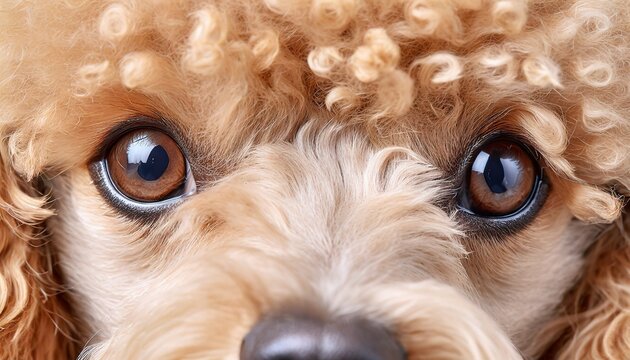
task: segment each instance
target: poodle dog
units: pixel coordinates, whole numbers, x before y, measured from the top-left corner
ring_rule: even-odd
[[[630,4],[625,0],[75,0],[56,1],[3,0],[0,7],[0,359],[208,359],[275,360],[323,359],[386,360],[410,359],[627,359],[630,353],[630,221],[626,204],[630,193]]]

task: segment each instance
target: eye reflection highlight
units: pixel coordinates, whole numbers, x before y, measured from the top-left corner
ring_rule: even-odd
[[[483,145],[476,156],[470,168],[462,199],[460,204],[465,209],[477,215],[484,216],[505,216],[516,212],[526,204],[535,187],[535,183],[538,176],[538,169],[531,157],[519,144],[508,140],[494,139]]]
[[[170,136],[158,130],[152,129],[140,129],[127,133],[121,137],[110,151],[107,157],[108,170],[113,183],[122,195],[134,200],[144,202],[154,202],[161,201],[189,193],[194,191],[194,181],[187,181],[193,178],[189,171],[186,160],[180,148]]]

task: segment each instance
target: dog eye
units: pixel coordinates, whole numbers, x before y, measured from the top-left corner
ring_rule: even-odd
[[[474,157],[467,174],[467,178],[460,204],[464,209],[476,215],[488,217],[500,217],[514,214],[524,207],[533,196],[539,176],[539,166],[525,148],[516,142],[504,139],[493,139],[482,145]]]
[[[176,197],[184,193],[188,175],[186,158],[177,143],[168,135],[161,131],[154,129],[137,129],[123,135],[111,148],[106,157],[106,168],[112,183],[118,192],[130,199],[140,202],[158,202]]]

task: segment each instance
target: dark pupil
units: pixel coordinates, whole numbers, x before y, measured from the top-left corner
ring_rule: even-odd
[[[167,169],[169,164],[169,157],[167,151],[160,145],[156,145],[151,151],[145,162],[140,162],[138,166],[137,171],[138,175],[143,179],[147,181],[154,181],[159,179],[164,173]]]
[[[521,173],[522,169],[519,160],[501,151],[494,150],[489,152],[481,151],[485,159],[485,164],[483,164],[483,175],[488,187],[493,193],[500,194],[516,188],[521,180]]]
[[[500,157],[496,153],[492,153],[489,157],[485,166],[484,171],[484,177],[487,184],[490,189],[493,193],[503,193],[507,191],[505,184],[505,174],[503,165]]]

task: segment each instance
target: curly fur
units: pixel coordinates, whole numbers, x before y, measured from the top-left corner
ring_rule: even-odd
[[[441,349],[444,358],[573,358],[620,359],[630,352],[630,244],[626,200],[630,193],[630,37],[630,7],[625,0],[333,0],[101,1],[68,0],[61,2],[8,0],[0,6],[0,258],[0,359],[51,359],[77,356],[97,327],[121,330],[101,333],[83,355],[98,358],[148,358],[193,354],[215,358],[233,358],[233,348],[259,315],[293,294],[320,296],[334,314],[364,312],[397,328],[412,359]],[[535,227],[559,242],[540,244],[523,234],[519,246],[492,244],[490,250],[467,240],[454,219],[439,211],[433,203],[445,197],[439,180],[457,158],[449,141],[466,144],[493,128],[515,130],[536,147],[543,157],[554,187],[548,210],[541,213]],[[113,125],[139,114],[178,120],[186,137],[197,140],[200,171],[211,174],[203,184],[216,189],[183,204],[170,221],[157,224],[154,237],[101,202],[86,170],[99,140]],[[364,245],[372,238],[375,243],[352,254],[371,258],[385,269],[413,272],[400,287],[367,273],[344,293],[338,283],[313,284],[319,267],[313,262],[303,278],[286,276],[292,262],[279,260],[262,239],[244,245],[243,239],[254,239],[253,230],[234,231],[245,223],[281,243],[303,233],[314,238],[312,249],[324,249],[342,233]],[[497,312],[492,320],[490,304],[473,304],[468,298],[489,298],[505,273],[532,268],[513,259],[515,253],[559,252],[570,244],[576,246],[554,265],[567,288],[547,289],[536,319],[523,319],[515,313]],[[105,314],[78,285],[121,279],[110,291],[121,295],[141,292],[117,274],[80,273],[61,259],[99,263],[104,253],[136,266],[145,284],[156,284],[157,293],[145,295],[150,301],[120,307],[135,320],[121,325],[117,315]],[[403,244],[412,245],[420,237],[433,239],[422,256],[444,260],[412,271],[413,265],[392,265],[385,256],[405,256],[403,247],[378,254],[379,236],[388,231]],[[182,334],[167,324],[190,318],[189,332],[217,336],[221,329],[209,328],[208,320],[239,324],[217,342],[216,352],[195,353],[204,337],[169,343],[173,348],[157,347]],[[225,257],[207,270],[208,282],[177,282],[179,298],[162,302],[164,295],[174,292],[158,274],[173,270],[173,278],[219,254]],[[115,246],[91,244],[84,253],[76,245],[79,237],[90,239],[99,231],[116,239]],[[453,329],[425,314],[420,304],[469,325]],[[203,243],[223,236],[234,244],[192,257]],[[454,316],[424,293],[447,297],[458,310]],[[504,328],[510,321],[538,331],[536,338]],[[344,203],[356,213],[327,213],[325,203]],[[299,213],[321,228],[298,229],[294,213]],[[232,303],[242,304],[243,313],[218,313],[210,308],[229,308]],[[152,317],[151,310],[170,306],[175,311],[164,317]],[[426,328],[444,336],[420,342]],[[326,155],[334,153],[346,163],[328,163]],[[318,185],[319,174],[328,174],[329,187]],[[305,186],[286,189],[293,179],[302,179]],[[148,247],[137,245],[144,237],[156,240]],[[314,205],[305,214],[297,199]],[[388,216],[374,217],[375,208],[386,209]],[[411,213],[427,215],[423,222],[411,217]],[[441,141],[418,141],[418,134]],[[457,293],[440,282],[456,283]],[[416,154],[438,154],[429,161]],[[343,306],[351,298],[358,309]],[[181,244],[182,239],[197,239],[194,244]],[[348,221],[342,225],[332,220],[337,216]],[[290,248],[297,257],[306,250]],[[417,304],[400,300],[419,297]],[[522,267],[512,269],[509,258]],[[229,264],[239,261],[238,272]]]

